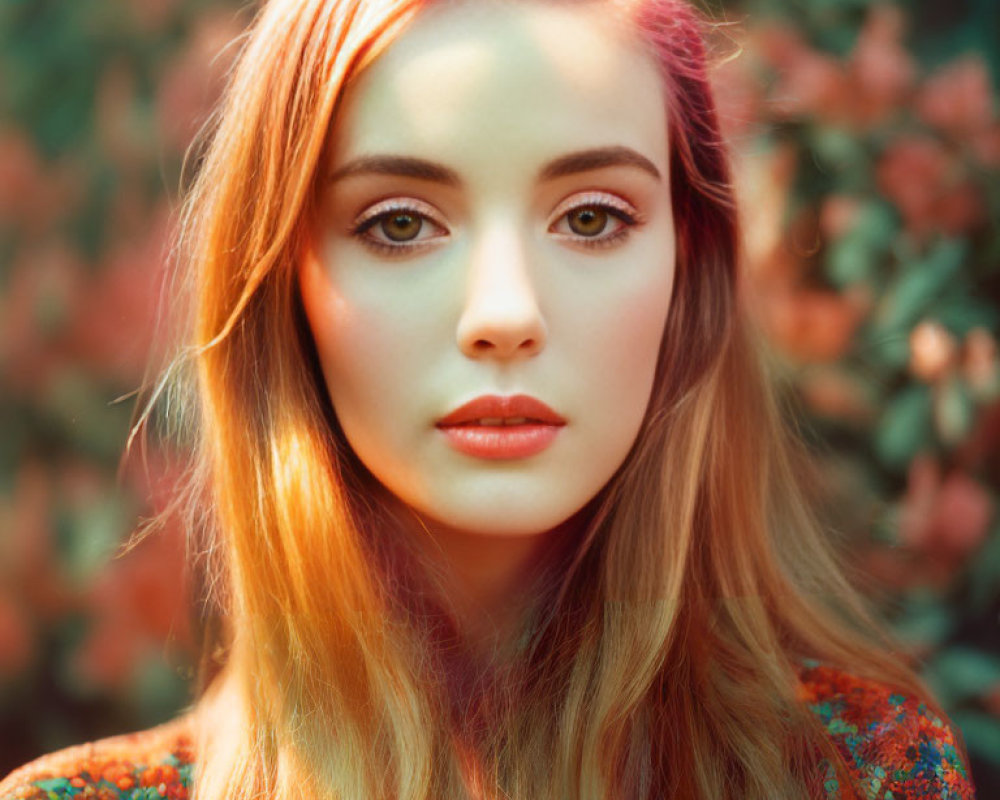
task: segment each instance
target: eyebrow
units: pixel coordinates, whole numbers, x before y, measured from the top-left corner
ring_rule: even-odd
[[[330,177],[330,181],[334,182],[347,177],[364,174],[381,174],[415,178],[459,187],[461,180],[456,172],[438,163],[411,157],[377,155],[360,157],[349,162],[335,171]]]
[[[578,151],[557,158],[544,165],[537,176],[538,183],[570,175],[608,167],[629,166],[640,169],[659,181],[662,177],[660,172],[650,160],[633,149],[625,146],[611,146]],[[462,183],[458,174],[453,170],[439,163],[411,157],[385,155],[361,156],[349,162],[333,172],[329,181],[334,182],[347,177],[364,174],[377,174],[410,177],[457,187]]]
[[[659,181],[662,177],[658,169],[650,160],[633,149],[623,146],[613,146],[579,151],[558,158],[545,165],[540,171],[538,181],[542,182],[577,173],[613,166],[629,166],[636,167],[646,172]]]

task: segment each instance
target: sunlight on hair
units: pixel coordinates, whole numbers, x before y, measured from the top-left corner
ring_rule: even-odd
[[[313,490],[311,486],[304,484],[303,477],[309,474],[309,467],[316,457],[316,453],[307,453],[311,443],[301,431],[288,426],[276,434],[271,443],[271,472],[275,492],[281,496],[303,495],[306,507],[314,505],[314,499],[308,496]]]

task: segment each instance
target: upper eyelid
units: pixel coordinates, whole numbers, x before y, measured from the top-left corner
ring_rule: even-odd
[[[644,216],[633,204],[616,194],[599,190],[586,190],[571,195],[560,202],[551,215],[549,225],[553,225],[572,209],[588,206],[600,206],[618,210],[630,216],[638,223],[644,222]],[[352,230],[357,230],[369,222],[394,211],[414,211],[428,218],[435,224],[445,228],[445,223],[432,205],[413,197],[395,196],[374,203],[359,213],[350,226]]]
[[[552,213],[550,224],[554,224],[568,212],[577,208],[589,206],[595,206],[606,207],[620,211],[630,216],[638,222],[642,222],[644,218],[641,212],[634,205],[617,194],[596,190],[589,190],[574,194],[561,201]]]
[[[351,225],[352,229],[358,228],[366,223],[383,215],[395,211],[415,211],[444,227],[444,224],[436,210],[428,204],[415,198],[409,197],[391,197],[373,204],[357,215]]]

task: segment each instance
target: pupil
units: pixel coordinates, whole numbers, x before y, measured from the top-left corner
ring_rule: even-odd
[[[595,208],[588,208],[577,211],[570,215],[569,222],[571,229],[576,233],[586,236],[592,236],[601,232],[605,227],[607,220],[607,212],[601,209]]]
[[[416,216],[409,214],[398,214],[389,218],[381,224],[382,229],[388,238],[394,241],[406,241],[414,238],[420,230],[421,224],[420,220]]]

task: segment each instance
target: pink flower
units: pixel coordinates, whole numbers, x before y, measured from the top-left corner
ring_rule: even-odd
[[[140,659],[150,652],[162,652],[165,643],[172,642],[186,649],[191,645],[187,624],[187,592],[183,536],[179,525],[155,531],[125,555],[111,562],[88,592],[86,604],[97,624],[76,654],[76,666],[91,683],[102,686],[118,686],[129,680]]]
[[[952,236],[959,236],[975,229],[985,220],[985,201],[979,188],[970,178],[966,177],[957,180],[944,189],[938,207],[939,228],[945,233]]]
[[[985,394],[996,387],[1000,366],[998,359],[998,345],[991,333],[986,328],[975,328],[967,333],[964,344],[964,357],[962,365],[964,377],[974,391]]]
[[[44,163],[27,135],[15,129],[0,129],[0,221],[15,224],[20,234],[29,239],[50,235],[55,223],[73,213],[85,195],[86,179],[80,165],[68,160],[52,163]]]
[[[840,358],[850,346],[854,333],[864,314],[863,304],[858,297],[811,289],[795,289],[772,295],[768,300],[764,313],[764,319],[777,346],[794,358],[806,362],[829,362]]]
[[[20,131],[11,129],[0,132],[0,220],[10,221],[19,220],[26,199],[38,192],[43,179],[41,163],[28,137]]]
[[[845,371],[834,368],[825,368],[820,370],[811,371],[801,379],[799,386],[806,403],[814,413],[827,417],[864,423],[870,422],[875,417],[875,410],[871,401],[861,382]]]
[[[24,248],[12,265],[12,274],[4,295],[0,297],[0,361],[10,388],[27,393],[43,393],[56,369],[65,363],[62,342],[85,282],[85,267],[78,255],[56,240],[42,246]]]
[[[7,678],[23,672],[31,662],[35,654],[34,632],[31,628],[24,610],[13,598],[4,593],[0,593],[0,676]]]
[[[935,554],[947,561],[966,557],[977,549],[982,542],[993,515],[993,503],[986,489],[964,472],[955,471],[943,478],[938,463],[928,455],[917,456],[910,466],[907,491],[902,503],[899,530],[900,541],[910,548],[930,554]]]
[[[982,202],[977,188],[973,185],[962,167],[940,142],[925,136],[909,136],[896,141],[886,150],[877,166],[876,176],[880,188],[885,197],[896,204],[908,229],[916,236],[922,237],[939,230],[954,234],[965,232],[979,224],[983,218]]]
[[[758,34],[757,45],[764,61],[776,71],[778,79],[771,96],[771,108],[779,117],[811,117],[821,121],[867,127],[880,123],[906,104],[913,88],[916,74],[915,62],[903,46],[904,18],[897,8],[878,6],[873,9],[860,33],[855,47],[846,64],[834,56],[814,49],[794,30],[777,26],[766,27]]]
[[[954,472],[944,482],[937,497],[934,521],[936,525],[938,543],[945,549],[962,554],[972,553],[982,543],[993,514],[992,502],[988,493],[979,483],[964,473]]]
[[[908,137],[897,141],[886,151],[877,167],[877,179],[883,193],[897,205],[908,225],[921,231],[934,225],[936,208],[942,187],[952,168],[948,155],[939,143],[929,138]]]
[[[907,490],[901,508],[899,524],[899,537],[902,543],[911,548],[919,550],[927,546],[932,534],[931,518],[933,514],[935,498],[941,482],[940,467],[934,459],[927,455],[921,454],[914,458],[909,467]]]
[[[850,88],[844,71],[836,59],[816,51],[804,50],[787,73],[783,75],[773,97],[773,107],[776,113],[783,116],[811,115],[821,119],[836,121],[844,116],[850,96]]]
[[[854,118],[862,124],[869,125],[881,122],[904,103],[914,82],[915,68],[913,60],[902,46],[903,18],[899,9],[889,6],[876,6],[866,21],[850,59],[850,70],[854,89]]]
[[[916,100],[916,109],[921,118],[931,125],[962,140],[988,128],[993,121],[993,94],[988,71],[982,59],[977,56],[967,56],[944,67],[927,80]]]
[[[777,71],[778,79],[769,102],[771,110],[780,117],[812,116],[828,120],[838,120],[845,116],[851,100],[851,88],[847,73],[837,59],[813,49],[794,30],[776,26],[763,29],[759,35],[759,46],[763,59]]]
[[[75,603],[74,594],[60,568],[59,556],[55,544],[55,525],[53,511],[57,495],[50,474],[40,462],[28,460],[18,466],[12,495],[11,515],[3,520],[6,536],[0,538],[0,561],[3,565],[4,578],[23,604],[21,609],[44,624],[64,615]]]
[[[168,147],[178,153],[184,152],[214,105],[221,91],[227,70],[236,52],[236,48],[227,46],[241,31],[236,17],[230,12],[219,11],[201,16],[191,37],[189,46],[172,63],[161,78],[157,106],[158,127]]]
[[[982,165],[993,168],[1000,168],[1000,124],[995,123],[988,128],[974,134],[970,143],[970,149]]]
[[[828,241],[834,240],[846,234],[853,226],[858,217],[861,205],[857,199],[844,195],[830,195],[823,202],[820,212],[820,218],[819,222],[821,232]]]
[[[67,343],[73,358],[86,364],[97,374],[113,377],[123,384],[133,384],[139,380],[152,342],[158,307],[158,292],[163,274],[169,230],[168,211],[163,204],[146,221],[146,229],[141,237],[114,245],[98,277],[87,286],[77,304],[70,335]]]

